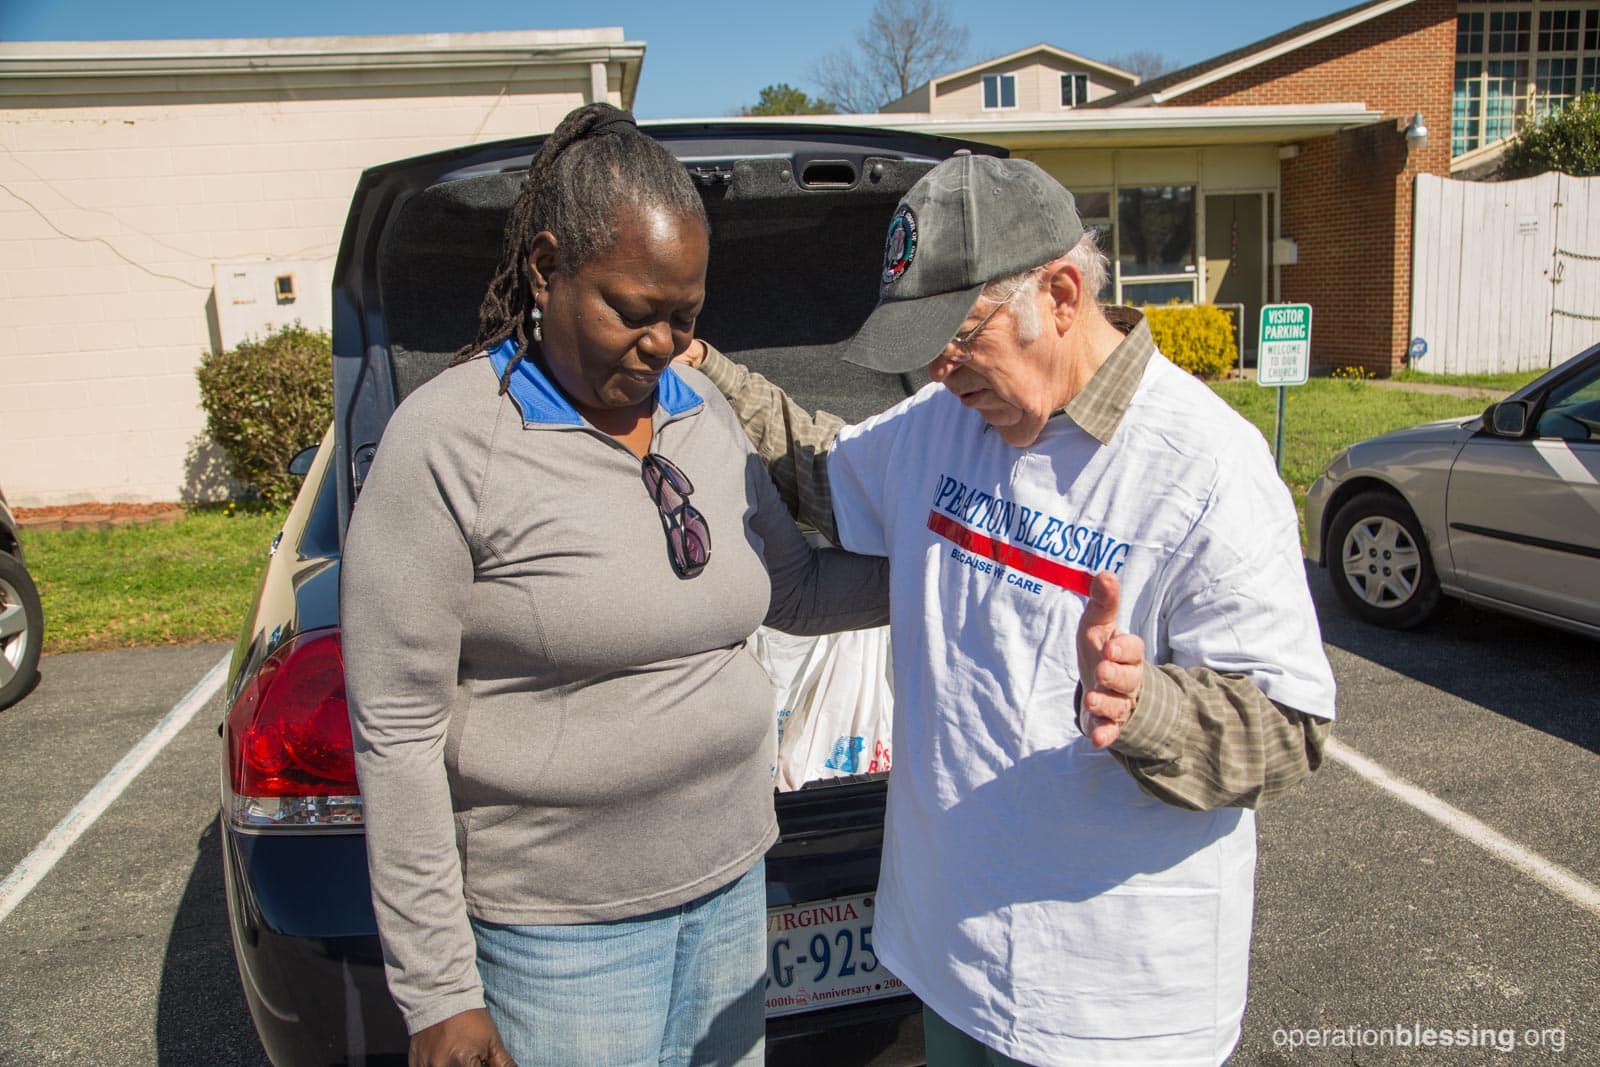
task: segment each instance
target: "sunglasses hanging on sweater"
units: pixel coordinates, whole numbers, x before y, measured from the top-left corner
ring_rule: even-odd
[[[703,515],[688,502],[694,488],[691,481],[670,460],[652,451],[643,457],[641,471],[644,483],[657,507],[666,536],[669,560],[674,571],[680,578],[693,578],[705,569],[711,548],[709,528]]]

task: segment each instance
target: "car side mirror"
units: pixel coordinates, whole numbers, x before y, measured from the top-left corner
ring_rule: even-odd
[[[1493,435],[1508,438],[1520,438],[1526,435],[1531,404],[1527,401],[1519,401],[1507,400],[1492,405],[1485,411],[1485,424]]]
[[[309,446],[292,457],[287,465],[287,472],[292,475],[303,477],[309,473],[319,446]]]

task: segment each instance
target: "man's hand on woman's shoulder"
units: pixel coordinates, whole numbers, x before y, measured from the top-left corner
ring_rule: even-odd
[[[674,364],[695,368],[699,368],[706,358],[708,353],[707,343],[701,339],[695,338],[684,352],[674,359]]]

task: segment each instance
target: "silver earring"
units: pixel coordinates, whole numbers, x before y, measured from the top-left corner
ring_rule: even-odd
[[[529,315],[532,325],[532,339],[537,342],[542,341],[542,312],[536,305],[530,310]]]

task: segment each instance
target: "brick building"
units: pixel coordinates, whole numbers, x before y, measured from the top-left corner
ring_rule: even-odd
[[[1109,298],[1123,303],[1210,302],[1240,308],[1244,350],[1253,350],[1259,305],[1276,301],[1309,303],[1314,307],[1313,363],[1322,369],[1357,365],[1384,376],[1402,367],[1411,346],[1414,203],[1419,176],[1482,178],[1491,174],[1510,139],[1527,122],[1600,85],[1600,0],[1368,0],[1178,71],[1081,102],[1029,101],[1019,88],[1014,106],[940,107],[937,92],[912,93],[866,121],[996,143],[1041,164],[1077,194],[1087,220],[1101,232],[1114,266]],[[1073,53],[1038,46],[929,83],[1015,71],[1018,85],[1047,82]],[[1507,353],[1514,364],[1527,353]]]
[[[1463,136],[1467,97],[1504,87],[1481,83],[1490,67],[1463,68],[1457,15],[1485,8],[1500,27],[1502,9],[1531,9],[1519,24],[1533,27],[1550,0],[1369,0],[1180,70],[1080,102],[1028,101],[1020,91],[1013,107],[939,107],[937,91],[910,94],[867,121],[997,143],[1038,163],[1075,192],[1086,221],[1099,231],[1114,268],[1106,298],[1121,303],[1209,302],[1236,309],[1246,360],[1254,351],[1261,304],[1304,301],[1314,307],[1313,363],[1323,368],[1356,365],[1385,376],[1401,366],[1409,346],[1412,196],[1418,174],[1447,175],[1464,163],[1482,163],[1513,131],[1513,123],[1480,119],[1470,146]],[[1038,46],[931,82],[1014,71],[1019,85],[1056,79],[1070,52]],[[1496,56],[1515,43],[1502,33],[1493,41]],[[1524,102],[1539,96],[1533,84],[1520,89]]]
[[[1376,114],[1370,123],[1283,147],[1281,155],[1279,231],[1294,240],[1294,262],[1279,265],[1278,300],[1310,303],[1314,307],[1313,362],[1324,367],[1358,365],[1384,376],[1401,367],[1409,342],[1413,193],[1417,174],[1450,175],[1453,145],[1445,123],[1451,112],[1457,57],[1457,0],[1375,0],[1293,28],[1249,46],[1159,78],[1090,105],[1102,107],[1225,107],[1360,102]],[[1413,115],[1421,115],[1431,134],[1421,147],[1406,135]]]

